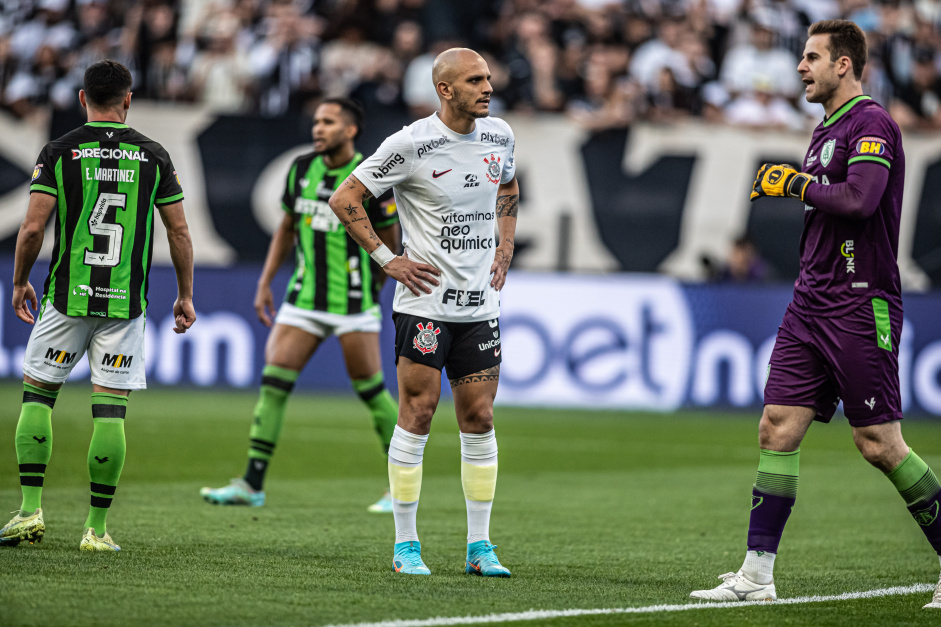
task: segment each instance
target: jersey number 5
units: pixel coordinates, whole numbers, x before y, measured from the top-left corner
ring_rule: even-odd
[[[86,248],[84,261],[86,265],[102,267],[116,267],[120,261],[124,230],[122,225],[104,222],[108,211],[111,207],[122,210],[126,210],[126,194],[118,193],[101,193],[98,198],[91,212],[88,223],[90,234],[107,237],[106,252],[95,252]]]

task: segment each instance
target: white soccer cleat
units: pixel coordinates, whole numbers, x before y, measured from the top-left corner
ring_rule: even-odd
[[[713,589],[692,591],[690,598],[700,600],[726,602],[743,601],[773,601],[777,599],[775,587],[773,581],[768,584],[759,584],[751,581],[740,571],[736,573],[726,573],[718,577],[724,582]]]
[[[922,608],[925,609],[937,609],[941,610],[941,577],[939,577],[939,581],[937,586],[934,592],[933,597],[931,601]]]
[[[84,552],[100,551],[117,552],[122,549],[115,543],[107,532],[101,537],[97,536],[94,528],[85,528],[85,531],[79,549]]]

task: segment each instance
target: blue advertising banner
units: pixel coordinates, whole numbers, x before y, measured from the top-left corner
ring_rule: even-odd
[[[791,297],[791,286],[687,285],[661,275],[583,275],[512,272],[501,296],[501,338],[491,349],[502,351],[504,357],[497,403],[506,405],[673,410],[683,407],[760,409],[767,366],[778,324]],[[171,309],[176,290],[173,268],[158,265],[152,269],[147,327],[145,363],[149,386],[184,385],[250,388],[258,385],[268,330],[254,315],[253,301],[259,270],[254,264],[224,269],[198,269],[196,275],[197,324],[185,335],[174,335]],[[905,323],[900,348],[900,376],[904,411],[941,416],[941,328],[938,324],[941,293],[905,295]],[[12,259],[0,261],[0,377],[21,378],[23,355],[31,327],[15,318],[9,306]],[[297,382],[300,389],[337,391],[350,390],[338,343],[332,338],[323,345]],[[395,382],[391,309],[392,284],[387,284],[381,297],[385,314],[381,339],[386,380]],[[47,267],[41,262],[33,271],[33,285],[40,291]],[[83,357],[73,372],[72,379],[88,380],[88,366]],[[282,294],[290,274],[281,272],[274,284],[276,298]]]

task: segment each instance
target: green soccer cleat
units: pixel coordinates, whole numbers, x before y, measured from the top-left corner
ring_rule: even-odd
[[[208,502],[215,505],[244,505],[256,507],[263,506],[265,502],[265,491],[255,491],[244,479],[238,478],[231,480],[230,485],[220,488],[214,489],[206,487],[201,488],[200,495]]]
[[[373,513],[393,513],[393,504],[390,490],[387,489],[383,495],[378,501],[367,508],[367,511]]]
[[[97,551],[106,551],[117,552],[122,550],[112,539],[107,532],[101,537],[96,536],[95,530],[90,527],[85,530],[80,546],[80,551],[86,552]]]
[[[468,574],[489,577],[500,577],[507,578],[511,576],[511,572],[501,564],[494,551],[497,545],[493,545],[488,541],[484,540],[468,544],[465,571]]]
[[[431,575],[430,571],[421,559],[421,547],[420,542],[416,541],[399,542],[394,545],[393,570],[396,572],[415,575]]]
[[[28,516],[23,516],[22,512],[18,512],[14,518],[7,523],[0,531],[0,546],[15,546],[25,540],[32,544],[41,542],[45,532],[45,528],[42,509],[38,509]]]

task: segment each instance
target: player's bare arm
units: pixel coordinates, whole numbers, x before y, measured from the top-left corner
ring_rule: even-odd
[[[274,316],[276,311],[273,294],[271,290],[271,284],[278,270],[284,262],[294,244],[295,229],[293,216],[286,213],[272,237],[261,274],[258,281],[254,302],[254,308],[259,319],[267,327],[272,327]]]
[[[500,239],[490,271],[493,276],[491,286],[498,291],[504,286],[507,274],[515,247],[514,242],[519,200],[519,185],[515,177],[508,183],[500,185],[496,203],[496,216]]]
[[[37,258],[43,243],[45,226],[56,205],[57,199],[53,196],[43,193],[32,193],[30,199],[26,216],[20,228],[16,242],[13,287],[12,305],[16,316],[29,324],[34,324],[35,319],[29,308],[30,304],[33,310],[38,310],[38,300],[34,289],[29,281],[29,274]]]
[[[329,205],[352,238],[370,254],[386,247],[372,226],[363,206],[364,201],[373,196],[355,176],[350,175],[330,198]],[[431,289],[427,284],[437,286],[438,282],[436,278],[441,272],[428,264],[418,263],[408,259],[407,254],[392,257],[384,263],[377,260],[387,275],[400,282],[417,296],[422,292],[431,293]]]
[[[168,205],[158,207],[161,218],[166,228],[172,263],[175,269],[178,288],[178,295],[173,307],[173,312],[176,325],[173,331],[178,334],[183,333],[194,324],[196,317],[193,301],[193,273],[194,267],[192,243],[185,217],[182,201]]]

